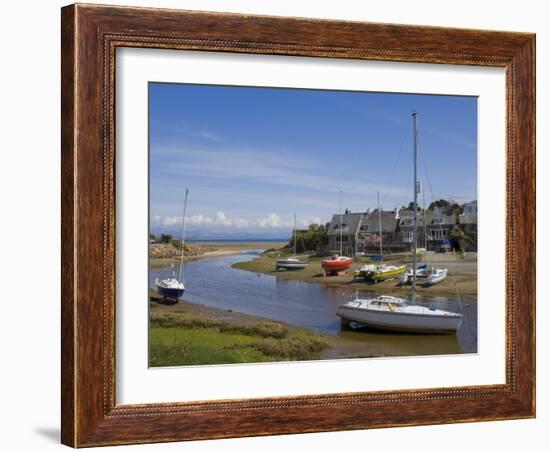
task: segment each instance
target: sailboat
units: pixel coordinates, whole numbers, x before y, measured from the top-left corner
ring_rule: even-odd
[[[349,323],[352,327],[363,325],[374,328],[392,331],[418,333],[456,333],[462,322],[463,314],[435,308],[431,306],[420,306],[415,304],[416,296],[417,264],[416,260],[417,248],[417,197],[418,193],[417,174],[417,114],[413,111],[413,116],[414,194],[413,247],[412,304],[403,298],[383,295],[371,298],[362,298],[356,293],[351,300],[344,304],[339,306],[336,313],[343,321]]]
[[[296,229],[297,224],[296,221],[296,213],[294,216],[293,245],[293,256],[288,258],[282,259],[277,259],[276,264],[276,270],[282,269],[291,270],[299,270],[303,269],[307,266],[307,262],[303,260],[298,259],[296,255],[296,246],[297,242]]]
[[[396,277],[404,273],[406,268],[404,265],[376,264],[365,264],[355,274],[355,279],[363,277],[362,278],[372,281],[377,282]],[[379,234],[380,259],[383,259],[382,225],[379,192],[378,193],[378,212]]]
[[[172,277],[160,280],[156,278],[155,283],[158,293],[162,296],[164,300],[168,299],[177,301],[183,294],[185,290],[183,271],[184,245],[185,241],[185,219],[188,195],[189,190],[186,188],[183,212],[182,223],[182,238],[180,244],[181,249],[179,270],[177,276],[175,271],[172,271]]]
[[[342,192],[340,192],[340,210],[339,217],[340,245],[340,249],[339,253],[334,253],[328,258],[321,261],[321,265],[323,269],[324,276],[338,274],[346,272],[351,266],[353,262],[352,258],[344,256],[342,256],[343,252],[343,236],[342,213]]]

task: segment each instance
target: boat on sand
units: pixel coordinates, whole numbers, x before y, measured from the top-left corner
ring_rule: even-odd
[[[414,160],[413,245],[412,286],[412,298],[410,304],[407,299],[384,295],[373,297],[362,297],[356,293],[351,300],[339,306],[336,313],[341,319],[343,323],[347,323],[354,328],[362,326],[399,332],[426,333],[456,333],[462,322],[463,314],[437,308],[433,306],[416,305],[417,261],[417,196],[418,192],[417,175],[417,140],[416,113],[413,113]]]

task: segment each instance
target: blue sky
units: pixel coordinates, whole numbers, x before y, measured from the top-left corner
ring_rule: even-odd
[[[190,191],[187,219],[190,234],[217,235],[245,233],[286,236],[292,228],[294,212],[298,217],[298,225],[328,221],[339,205],[339,191],[343,190],[343,206],[355,212],[375,208],[378,190],[383,208],[388,209],[408,204],[412,197],[412,110],[418,111],[420,152],[419,173],[427,202],[444,197],[463,202],[476,198],[477,160],[477,99],[472,97],[396,94],[337,91],[149,83],[150,193],[150,221],[153,232],[176,229],[181,222],[183,198],[186,186]]]

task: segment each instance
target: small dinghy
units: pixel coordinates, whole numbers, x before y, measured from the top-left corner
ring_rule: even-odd
[[[425,285],[428,286],[436,284],[441,282],[447,278],[448,270],[449,269],[436,269],[434,268],[431,273],[428,274]]]
[[[428,265],[425,263],[419,263],[417,266],[416,277],[423,278],[427,277],[429,273]],[[412,282],[413,276],[413,268],[409,268],[401,275],[400,280],[400,284],[407,284]]]

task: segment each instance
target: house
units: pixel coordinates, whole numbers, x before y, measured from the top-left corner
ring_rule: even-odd
[[[427,250],[434,250],[439,251],[442,247],[448,244],[450,235],[456,224],[456,219],[454,215],[446,215],[440,208],[433,211],[426,211],[425,215],[419,212],[417,215],[417,246],[420,248],[427,248]],[[414,218],[414,212],[411,210],[401,210],[399,213],[399,232],[402,243],[412,246],[413,240]]]
[[[463,209],[463,213],[459,217],[459,222],[463,231],[467,234],[472,233],[472,232],[477,233],[477,224],[478,212],[477,199],[468,203],[464,204]]]
[[[328,231],[329,243],[329,247],[331,251],[340,251],[340,237],[342,242],[342,253],[349,256],[369,250],[378,252],[380,244],[380,222],[382,227],[381,235],[384,249],[395,245],[402,246],[399,240],[399,236],[397,232],[398,219],[396,218],[397,210],[387,211],[381,210],[379,215],[378,210],[353,213],[347,209],[343,215],[337,214],[333,215]]]
[[[381,240],[384,250],[388,247],[393,247],[399,244],[399,236],[397,232],[398,220],[397,210],[385,211],[376,209],[371,212],[366,212],[362,219],[358,233],[359,251],[371,250],[377,252],[379,249]]]
[[[330,251],[337,252],[341,250],[343,255],[351,256],[355,254],[358,245],[357,240],[357,234],[365,213],[353,213],[346,209],[345,214],[335,214],[332,218],[327,232],[329,241],[329,247]]]
[[[463,205],[463,213],[459,215],[459,222],[461,230],[470,238],[462,244],[466,251],[477,251],[478,210],[477,199]]]

